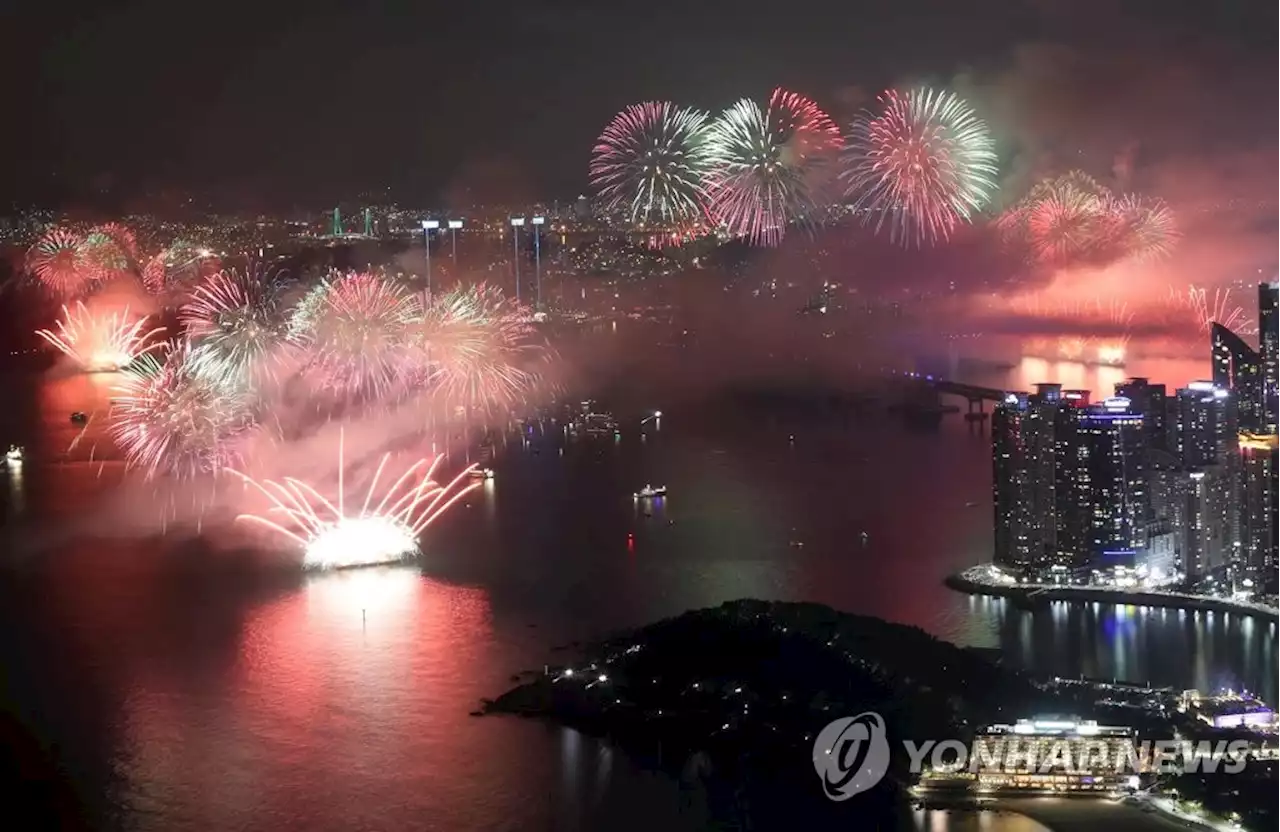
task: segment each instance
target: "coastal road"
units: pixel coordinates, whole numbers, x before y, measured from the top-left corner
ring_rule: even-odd
[[[1072,798],[1038,797],[1001,799],[990,805],[998,809],[1014,812],[1027,816],[1055,832],[1154,832],[1187,832],[1191,830],[1204,830],[1205,827],[1179,821],[1157,812],[1144,812],[1136,806],[1129,806],[1107,800],[1096,800]]]

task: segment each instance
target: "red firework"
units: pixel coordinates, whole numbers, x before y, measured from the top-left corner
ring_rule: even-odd
[[[47,231],[28,252],[26,262],[27,269],[37,277],[44,286],[54,293],[63,296],[73,296],[83,293],[96,279],[96,273],[83,248],[83,238],[73,232],[60,228],[54,228]]]

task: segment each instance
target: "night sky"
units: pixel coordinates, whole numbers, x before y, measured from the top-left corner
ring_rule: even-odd
[[[842,121],[887,84],[922,82],[951,86],[971,99],[997,132],[1006,184],[1064,166],[1083,166],[1095,174],[1158,184],[1171,165],[1227,156],[1271,161],[1241,178],[1267,177],[1275,197],[1277,7],[1254,0],[1184,3],[1087,0],[1012,0],[856,2],[671,2],[417,3],[371,4],[284,0],[195,4],[138,0],[57,3],[23,0],[0,32],[0,100],[6,120],[0,198],[61,204],[115,199],[123,207],[145,207],[162,192],[185,192],[227,207],[280,207],[347,199],[375,190],[416,206],[469,198],[482,201],[571,198],[586,188],[586,162],[594,138],[617,109],[654,97],[715,111],[780,84],[811,95]]]

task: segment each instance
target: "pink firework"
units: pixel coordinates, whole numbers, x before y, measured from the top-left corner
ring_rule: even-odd
[[[56,325],[56,331],[47,329],[38,330],[36,334],[74,360],[88,373],[115,372],[125,367],[138,358],[163,347],[162,342],[152,340],[163,332],[163,328],[144,329],[146,318],[131,320],[128,308],[116,313],[106,314],[94,314],[80,301],[72,307],[63,306],[63,317]]]
[[[841,175],[863,221],[874,222],[877,232],[887,227],[893,241],[934,243],[948,239],[957,227],[986,205],[996,188],[997,159],[989,130],[965,101],[950,93],[919,87],[909,91],[888,90],[879,97],[877,110],[864,113],[854,121],[845,155],[845,168]]]
[[[1232,302],[1230,289],[1216,289],[1211,297],[1206,288],[1189,285],[1184,293],[1170,287],[1169,298],[1171,304],[1191,313],[1200,331],[1204,333],[1209,332],[1213,323],[1218,323],[1236,332],[1248,334],[1256,330],[1256,324],[1248,316],[1245,308]]]
[[[437,483],[433,477],[443,458],[421,459],[409,467],[384,492],[377,489],[390,455],[382,456],[358,510],[346,500],[343,451],[340,438],[337,493],[332,499],[324,497],[317,489],[297,479],[287,477],[282,483],[269,480],[261,483],[239,472],[233,472],[268,498],[273,504],[268,516],[245,514],[238,519],[268,528],[304,551],[303,568],[320,570],[348,568],[386,563],[413,557],[419,553],[419,537],[445,512],[480,483],[464,484],[475,465],[466,467],[444,486]]]
[[[528,367],[538,359],[546,356],[545,350],[535,341],[531,310],[505,298],[500,289],[483,283],[472,287],[459,288],[434,298],[423,305],[423,314],[414,330],[415,342],[426,365],[428,384],[455,403],[468,407],[510,403],[522,399],[537,383],[540,377]]]
[[[206,362],[209,369],[247,378],[259,369],[270,369],[268,365],[279,359],[286,335],[285,322],[280,303],[279,283],[275,276],[260,274],[244,275],[231,271],[212,274],[193,290],[190,300],[180,309],[180,318],[192,342],[199,346],[200,361]]]
[[[413,351],[410,341],[410,329],[420,313],[418,300],[392,279],[380,274],[354,272],[327,279],[315,291],[314,298],[304,299],[295,312],[290,327],[290,339],[309,354],[308,369],[322,386],[344,396],[386,395],[404,383],[414,373]]]
[[[167,262],[168,254],[165,250],[147,259],[141,269],[141,276],[144,287],[150,294],[159,295],[165,290],[168,269]]]
[[[840,132],[834,121],[809,98],[778,88],[772,93],[767,108],[762,110],[756,102],[744,98],[727,110],[706,130],[710,169],[707,182],[710,215],[732,235],[758,244],[775,245],[781,241],[788,223],[816,223],[827,206],[835,158],[842,144]]]
[[[60,228],[53,228],[46,232],[28,252],[26,262],[28,270],[37,277],[44,286],[55,294],[63,296],[73,296],[83,293],[96,279],[96,272],[91,262],[86,256],[83,246],[83,238],[73,232]]]
[[[1137,260],[1155,259],[1169,254],[1179,235],[1171,208],[1159,200],[1148,200],[1132,195],[1108,198],[1104,203],[1109,243],[1113,249]]]
[[[110,432],[132,466],[143,469],[149,477],[159,474],[186,476],[216,472],[239,458],[238,442],[252,426],[252,401],[242,386],[224,383],[221,379],[198,372],[188,341],[169,342],[167,358],[162,362],[149,353],[125,369],[124,378],[112,400]]]

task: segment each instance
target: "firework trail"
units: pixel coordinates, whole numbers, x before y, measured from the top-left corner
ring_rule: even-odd
[[[47,329],[38,330],[36,334],[74,360],[88,373],[115,372],[125,367],[141,356],[162,348],[164,343],[157,341],[147,343],[164,331],[163,327],[144,330],[145,317],[131,322],[127,306],[122,312],[107,314],[94,314],[80,301],[73,307],[62,306],[63,317],[56,325],[56,331]]]
[[[876,233],[887,226],[894,242],[934,243],[948,239],[955,229],[988,203],[996,188],[997,158],[989,131],[965,101],[950,93],[920,88],[905,92],[890,90],[880,95],[878,112],[865,112],[854,121],[846,149],[842,174],[846,190],[867,224],[874,218]]]
[[[323,387],[345,396],[386,395],[406,380],[413,372],[412,350],[409,342],[410,328],[420,316],[418,299],[392,280],[378,273],[352,273],[328,278],[300,303],[289,324],[289,337],[308,354],[308,369]]]
[[[285,478],[283,483],[270,480],[261,483],[239,472],[233,472],[268,498],[273,504],[268,516],[244,514],[237,519],[266,527],[303,549],[305,569],[332,569],[387,563],[419,554],[418,538],[442,514],[480,483],[461,484],[476,467],[469,465],[443,487],[432,478],[443,458],[421,459],[408,468],[385,492],[377,489],[390,455],[382,456],[358,512],[352,512],[345,499],[343,444],[340,438],[338,486],[335,501],[322,496],[317,489],[295,478]]]
[[[589,170],[592,184],[608,211],[624,210],[630,221],[658,221],[679,224],[700,219],[706,214],[705,180],[711,163],[706,130],[708,114],[679,107],[669,102],[647,102],[628,107],[614,118],[598,139],[593,151]]]
[[[421,317],[414,329],[415,342],[427,368],[427,384],[450,400],[468,407],[511,403],[521,399],[537,384],[539,377],[523,367],[541,349],[533,340],[530,310],[505,298],[500,289],[482,283],[436,296],[423,305]]]
[[[62,296],[73,296],[83,293],[96,279],[96,272],[85,253],[82,237],[63,228],[54,228],[45,232],[27,254],[26,267],[49,291]]]
[[[778,88],[773,92],[766,110],[747,98],[739,101],[710,124],[707,135],[712,168],[707,181],[710,214],[715,221],[724,225],[729,234],[758,244],[775,245],[781,241],[788,223],[799,221],[813,222],[825,205],[825,188],[830,165],[842,144],[837,124],[809,98]]]
[[[242,386],[222,383],[198,372],[189,342],[183,341],[170,342],[166,359],[162,363],[150,353],[125,369],[125,377],[111,400],[110,433],[124,453],[130,466],[144,469],[148,477],[158,474],[189,476],[218,471],[238,458],[236,443],[253,426],[252,401]]]
[[[1231,289],[1216,289],[1211,298],[1206,288],[1189,285],[1184,293],[1169,287],[1169,303],[1175,308],[1192,314],[1200,332],[1208,334],[1213,323],[1218,323],[1235,332],[1246,334],[1256,333],[1256,323],[1249,318],[1245,309],[1231,300]]]
[[[188,337],[197,348],[193,356],[199,371],[232,379],[249,379],[259,370],[270,371],[272,364],[280,358],[280,349],[286,342],[286,325],[280,294],[282,283],[279,275],[243,274],[232,271],[212,274],[196,287],[189,301],[181,307],[180,317]]]

